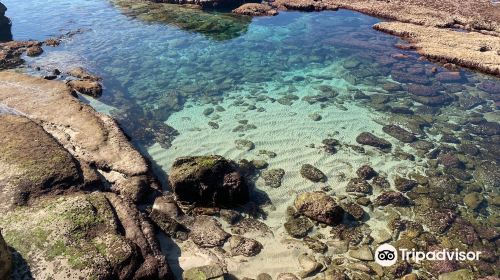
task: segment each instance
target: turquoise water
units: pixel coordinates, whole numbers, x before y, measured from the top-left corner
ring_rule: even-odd
[[[170,5],[138,3],[131,4],[126,1],[83,0],[25,1],[4,0],[13,23],[12,32],[16,40],[36,39],[40,40],[72,32],[58,48],[45,48],[44,56],[27,62],[50,71],[54,66],[62,69],[81,64],[102,77],[105,89],[102,98],[88,101],[95,107],[116,117],[129,136],[155,163],[160,170],[167,173],[173,160],[180,156],[218,153],[232,159],[266,159],[272,168],[283,168],[286,172],[281,189],[268,188],[259,178],[256,182],[257,188],[265,192],[277,208],[269,210],[269,225],[278,228],[283,222],[285,209],[292,201],[297,192],[330,188],[341,195],[348,179],[356,176],[355,171],[361,164],[369,164],[391,180],[396,175],[409,176],[413,173],[431,177],[440,174],[454,177],[461,185],[460,192],[449,191],[448,196],[433,199],[461,203],[469,192],[480,192],[487,200],[497,196],[500,185],[498,162],[500,158],[500,81],[496,78],[461,69],[449,69],[422,59],[415,52],[398,49],[394,45],[404,43],[400,39],[376,31],[371,28],[379,19],[348,11],[312,13],[282,12],[276,17],[251,18],[214,11],[210,12]],[[367,130],[390,141],[395,148],[389,155],[368,147],[364,153],[353,147],[357,135]],[[381,127],[386,124],[398,124],[427,142],[404,144],[384,133]],[[498,226],[498,207],[484,202],[480,208],[463,211],[491,226]],[[322,169],[329,178],[328,184],[319,186],[301,177],[298,171],[306,162]],[[263,258],[279,255],[282,261],[265,268],[276,273],[290,268],[295,262],[287,263],[287,252],[270,246],[275,252],[262,251]],[[325,151],[322,141],[334,137],[342,143],[342,148],[334,155]],[[250,151],[238,149],[234,142],[239,139],[251,140],[256,148]],[[234,272],[248,277],[255,264],[250,262],[247,268],[235,266]],[[460,161],[456,164],[443,164],[449,154]],[[266,157],[260,150],[275,152],[277,157]],[[373,227],[379,227],[380,221],[372,218]],[[280,236],[282,228],[277,230],[276,236]]]

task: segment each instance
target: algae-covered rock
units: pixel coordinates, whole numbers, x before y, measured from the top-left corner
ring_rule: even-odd
[[[295,200],[295,206],[298,212],[305,216],[310,218],[316,221],[324,223],[331,225],[338,224],[343,218],[344,211],[336,202],[332,197],[323,192],[308,192],[299,194]]]
[[[298,217],[292,216],[287,219],[287,220],[284,225],[285,229],[290,236],[297,238],[301,238],[305,237],[312,228],[313,226],[312,222],[307,218],[305,217]]]
[[[224,279],[224,273],[225,275],[223,268],[219,265],[214,265],[216,264],[212,265],[208,265],[199,267],[192,268],[185,271],[183,273],[182,279],[185,280],[206,280],[213,279],[220,280]]]
[[[144,272],[143,261],[149,259],[147,250],[138,242],[139,234],[129,234],[131,226],[126,219],[119,219],[114,212],[121,213],[121,209],[114,207],[104,193],[94,193],[86,195],[79,195],[65,196],[52,200],[44,201],[28,208],[19,208],[0,216],[0,227],[4,227],[4,237],[8,244],[27,262],[35,279],[45,279],[50,276],[54,279],[130,279]],[[156,271],[145,275],[155,278],[168,276]],[[24,273],[15,268],[13,273]],[[125,228],[126,235],[122,235],[122,227]],[[159,268],[152,265],[149,269],[154,270]]]
[[[11,254],[6,243],[3,238],[1,232],[0,235],[0,279],[9,279],[12,267],[12,263]]]
[[[229,206],[247,203],[249,196],[249,190],[247,185],[241,175],[238,171],[235,163],[217,155],[211,156],[182,157],[176,159],[172,166],[169,178],[170,184],[179,201],[212,206]]]
[[[24,205],[31,199],[44,195],[62,193],[71,188],[75,189],[79,184],[83,183],[83,176],[79,167],[72,155],[68,152],[51,136],[39,125],[25,117],[14,115],[0,115],[0,202],[0,209],[10,208],[14,205]]]

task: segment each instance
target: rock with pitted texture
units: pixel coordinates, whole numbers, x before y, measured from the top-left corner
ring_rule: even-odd
[[[219,265],[214,265],[209,265],[198,267],[193,268],[186,270],[183,272],[182,279],[187,280],[210,280],[208,279],[217,280],[223,280],[225,274],[223,268]]]
[[[272,7],[266,4],[256,3],[246,3],[233,10],[232,12],[238,14],[252,16],[274,16],[278,14],[278,11]]]
[[[79,92],[77,93],[88,95],[93,97],[97,97],[101,96],[102,92],[102,85],[99,83],[94,81],[80,80],[73,80],[68,82],[68,86],[74,91]]]
[[[311,180],[309,181],[318,182],[326,182],[326,176],[322,171],[315,167],[309,164],[303,164],[300,170],[300,174],[305,178]]]
[[[354,192],[367,194],[371,194],[372,192],[372,187],[366,180],[359,178],[352,178],[348,183],[346,187],[346,192]]]
[[[247,257],[251,257],[256,255],[259,254],[262,249],[262,244],[259,242],[253,239],[244,237],[243,236],[233,235],[229,240],[231,252],[233,256],[236,256],[241,255]]]
[[[5,12],[7,11],[7,7],[0,2],[0,42],[4,41],[8,41],[12,40],[11,26],[11,22],[10,19],[5,16]]]
[[[401,193],[399,192],[383,192],[375,199],[374,204],[374,205],[379,206],[385,206],[390,204],[391,205],[400,207],[409,206],[410,204],[410,200]]]
[[[176,159],[172,166],[169,178],[170,185],[179,201],[190,203],[196,203],[199,205],[228,207],[246,203],[249,198],[249,190],[235,163],[217,155],[207,156],[181,157]]]
[[[197,216],[194,221],[193,225],[190,227],[190,231],[189,236],[193,241],[193,242],[202,247],[213,247],[222,246],[231,235],[222,229],[222,225],[216,220],[209,216]]]
[[[316,221],[324,223],[330,225],[334,225],[339,223],[343,220],[344,211],[336,202],[333,197],[329,196],[324,192],[307,192],[298,195],[294,203],[296,208],[299,213]]]

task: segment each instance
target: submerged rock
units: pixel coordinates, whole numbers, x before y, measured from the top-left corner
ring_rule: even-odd
[[[342,203],[341,205],[345,212],[355,220],[361,220],[363,217],[365,212],[361,206],[353,202],[349,202],[345,203]]]
[[[244,139],[239,139],[235,140],[236,149],[248,151],[255,149],[255,145],[252,141]]]
[[[354,192],[367,194],[371,194],[372,192],[372,187],[366,180],[359,178],[352,178],[348,183],[346,187],[346,192]]]
[[[379,206],[385,206],[390,204],[394,206],[402,207],[411,205],[410,204],[410,200],[401,193],[399,192],[384,192],[378,196],[374,201],[374,205]]]
[[[399,176],[396,176],[394,180],[395,187],[398,191],[405,192],[409,191],[418,185],[418,183],[414,180],[407,179]]]
[[[364,145],[372,146],[383,150],[389,149],[392,147],[391,143],[384,139],[378,137],[368,132],[363,132],[357,136],[356,141],[358,143]]]
[[[355,249],[350,249],[349,252],[349,256],[356,259],[364,261],[373,261],[374,257],[373,258],[373,254],[369,246],[365,245]]]
[[[290,236],[297,238],[302,238],[306,236],[313,227],[313,225],[311,221],[306,217],[299,216],[299,217],[292,216],[287,219],[287,220],[284,225],[285,229]]]
[[[11,254],[9,249],[2,236],[1,231],[0,234],[0,279],[9,279],[12,268],[12,263]]]
[[[324,223],[329,225],[333,225],[337,224],[341,222],[343,218],[344,211],[336,202],[332,197],[323,192],[307,192],[298,195],[294,203],[295,207],[299,213],[303,215],[316,221]]]
[[[362,165],[356,172],[356,173],[360,179],[369,180],[378,175],[377,174],[377,173],[371,166],[367,165]]]
[[[199,267],[192,268],[184,271],[182,277],[183,280],[211,280],[209,279],[218,280],[224,279],[224,274],[225,276],[224,269],[219,265],[214,265],[216,264],[212,265],[208,265]]]
[[[263,247],[261,243],[253,239],[235,235],[233,235],[229,240],[232,255],[235,256],[241,255],[246,257],[250,257],[255,256],[260,253]]]
[[[232,13],[252,16],[274,16],[278,14],[278,11],[272,7],[266,4],[256,3],[246,3],[231,11],[234,12]]]
[[[211,156],[181,157],[176,159],[172,166],[169,178],[170,185],[176,195],[178,200],[185,202],[211,206],[229,206],[246,203],[249,198],[249,190],[246,183],[238,171],[235,163],[217,155]]]
[[[410,143],[415,141],[416,139],[415,135],[408,131],[396,125],[385,125],[382,129],[384,132],[404,143]]]
[[[266,186],[272,187],[273,188],[277,188],[281,186],[282,180],[285,174],[284,170],[280,168],[281,169],[271,169],[263,171],[261,175],[264,180]]]
[[[462,269],[451,272],[445,273],[439,275],[438,280],[474,280],[475,278],[473,272],[467,269]]]
[[[300,170],[300,174],[305,178],[311,180],[309,181],[318,182],[326,182],[327,179],[325,174],[322,171],[315,167],[309,164],[303,164]]]
[[[222,225],[216,220],[209,216],[196,216],[193,225],[191,226],[189,236],[193,241],[196,244],[202,247],[213,247],[222,246],[231,235],[222,229]]]

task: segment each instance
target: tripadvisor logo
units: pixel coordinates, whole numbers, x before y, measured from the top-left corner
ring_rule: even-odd
[[[401,260],[407,261],[414,260],[417,264],[424,260],[433,261],[440,260],[473,261],[477,261],[481,252],[480,251],[472,252],[459,251],[458,249],[452,250],[443,249],[441,250],[429,252],[416,251],[415,249],[410,250],[402,248],[398,250],[393,246],[389,244],[383,244],[376,249],[375,254],[375,262],[382,266],[386,266],[385,267],[394,265],[398,259],[398,254]]]

